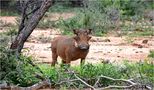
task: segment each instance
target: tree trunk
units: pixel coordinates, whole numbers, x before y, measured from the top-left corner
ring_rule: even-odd
[[[25,42],[33,31],[41,19],[44,15],[47,10],[48,10],[52,3],[52,0],[43,0],[41,6],[35,10],[32,10],[34,11],[30,13],[33,14],[28,19],[27,21],[25,20],[26,21],[26,24],[24,24],[25,23],[24,21],[21,22],[19,28],[20,26],[18,33],[18,34],[15,39],[12,43],[10,49],[15,50],[17,50],[18,53],[20,53],[23,47]],[[22,15],[22,19],[25,18],[26,15]],[[25,13],[25,11],[22,12]],[[23,24],[25,25],[23,27]]]

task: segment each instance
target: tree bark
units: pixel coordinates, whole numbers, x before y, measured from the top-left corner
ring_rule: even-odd
[[[41,5],[39,9],[38,7],[38,9],[33,11],[31,17],[29,18],[28,19],[26,23],[26,25],[25,23],[23,27],[23,25],[24,21],[21,22],[19,28],[20,26],[18,33],[18,34],[15,39],[12,43],[10,47],[10,49],[15,50],[19,53],[21,53],[21,51],[23,47],[25,42],[33,31],[41,19],[44,15],[47,10],[48,10],[52,3],[52,0],[43,0]],[[21,17],[24,18],[25,18],[26,15],[21,15],[25,17]],[[22,27],[22,28],[20,27],[21,25]],[[25,13],[24,11],[23,13]]]

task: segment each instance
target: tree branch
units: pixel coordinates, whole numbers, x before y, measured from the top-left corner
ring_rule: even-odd
[[[26,25],[23,23],[25,23],[23,19],[25,19],[25,17],[22,17],[23,18],[20,24],[19,30],[18,34],[15,39],[12,43],[10,49],[17,49],[17,52],[20,53],[23,47],[25,42],[30,35],[33,31],[34,29],[37,25],[41,19],[44,15],[47,10],[48,10],[52,3],[52,0],[43,0],[39,9],[34,12],[30,18],[26,21]],[[23,15],[25,16],[25,14]]]
[[[20,22],[18,34],[20,33],[20,31],[25,27],[24,23],[25,24],[26,17],[26,13],[28,6],[28,2],[31,0],[26,0],[28,1],[26,1],[21,2],[20,0],[20,5],[23,4],[22,6],[22,10],[21,21]]]
[[[64,83],[68,83],[76,81],[78,81],[78,79],[74,79],[70,80],[65,80],[55,84],[59,85],[58,84],[60,85]]]
[[[100,78],[103,78],[114,81],[120,81],[131,84],[128,86],[122,86],[110,85],[106,87],[101,88],[97,88],[97,90],[101,90],[112,89],[127,89],[136,88],[140,86],[144,86],[138,83],[134,83],[132,80],[132,79],[127,80],[125,79],[116,79],[109,77],[101,75],[102,76],[99,76],[95,84],[95,87],[98,82],[99,82]],[[143,88],[150,90],[152,90],[152,88],[148,86],[146,86]]]
[[[51,84],[49,80],[43,80],[45,81],[41,81],[33,85],[28,87],[24,87],[14,86],[1,86],[0,89],[2,89],[3,90],[3,89],[16,90],[37,90],[44,86],[50,86],[50,84]]]
[[[120,81],[128,83],[133,85],[137,83],[132,82],[132,79],[127,80],[125,79],[116,79],[109,77],[101,75],[100,77],[99,75],[99,78],[103,78],[108,79],[114,81]]]
[[[95,90],[95,88],[87,83],[85,81],[78,77],[74,71],[67,69],[68,71],[68,73],[72,74],[80,81],[87,86],[93,90]]]
[[[74,73],[74,76],[80,81],[87,86],[94,90],[95,90],[95,88],[87,83],[83,80],[80,78]]]

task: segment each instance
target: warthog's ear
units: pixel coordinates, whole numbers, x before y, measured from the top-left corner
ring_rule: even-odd
[[[73,29],[74,34],[78,35],[78,30],[77,29]]]
[[[92,29],[88,29],[87,32],[88,34],[92,34]]]

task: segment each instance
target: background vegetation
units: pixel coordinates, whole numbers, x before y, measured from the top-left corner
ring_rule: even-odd
[[[153,17],[154,19],[153,12],[154,4],[153,0],[82,0],[73,0],[75,1],[67,0],[63,1],[55,0],[55,2],[53,6],[48,10],[49,14],[51,12],[60,12],[58,13],[69,12],[76,13],[77,15],[69,19],[65,20],[63,18],[59,18],[59,20],[54,22],[49,20],[42,20],[39,25],[38,27],[49,28],[57,27],[61,29],[63,32],[63,34],[71,34],[71,30],[74,28],[90,28],[94,30],[94,35],[102,35],[107,32],[112,31],[116,32],[120,31],[120,35],[122,34],[126,35],[129,31],[134,32],[135,32],[135,35],[140,36],[153,35],[153,31],[152,26],[154,23]],[[20,11],[21,13],[19,2],[15,1],[1,1],[2,5],[3,4],[1,8],[2,8],[1,15],[20,15]],[[10,12],[10,8],[11,10],[15,10],[15,12]],[[136,31],[141,31],[143,32],[138,32],[136,33]],[[5,10],[5,12],[2,11]]]

